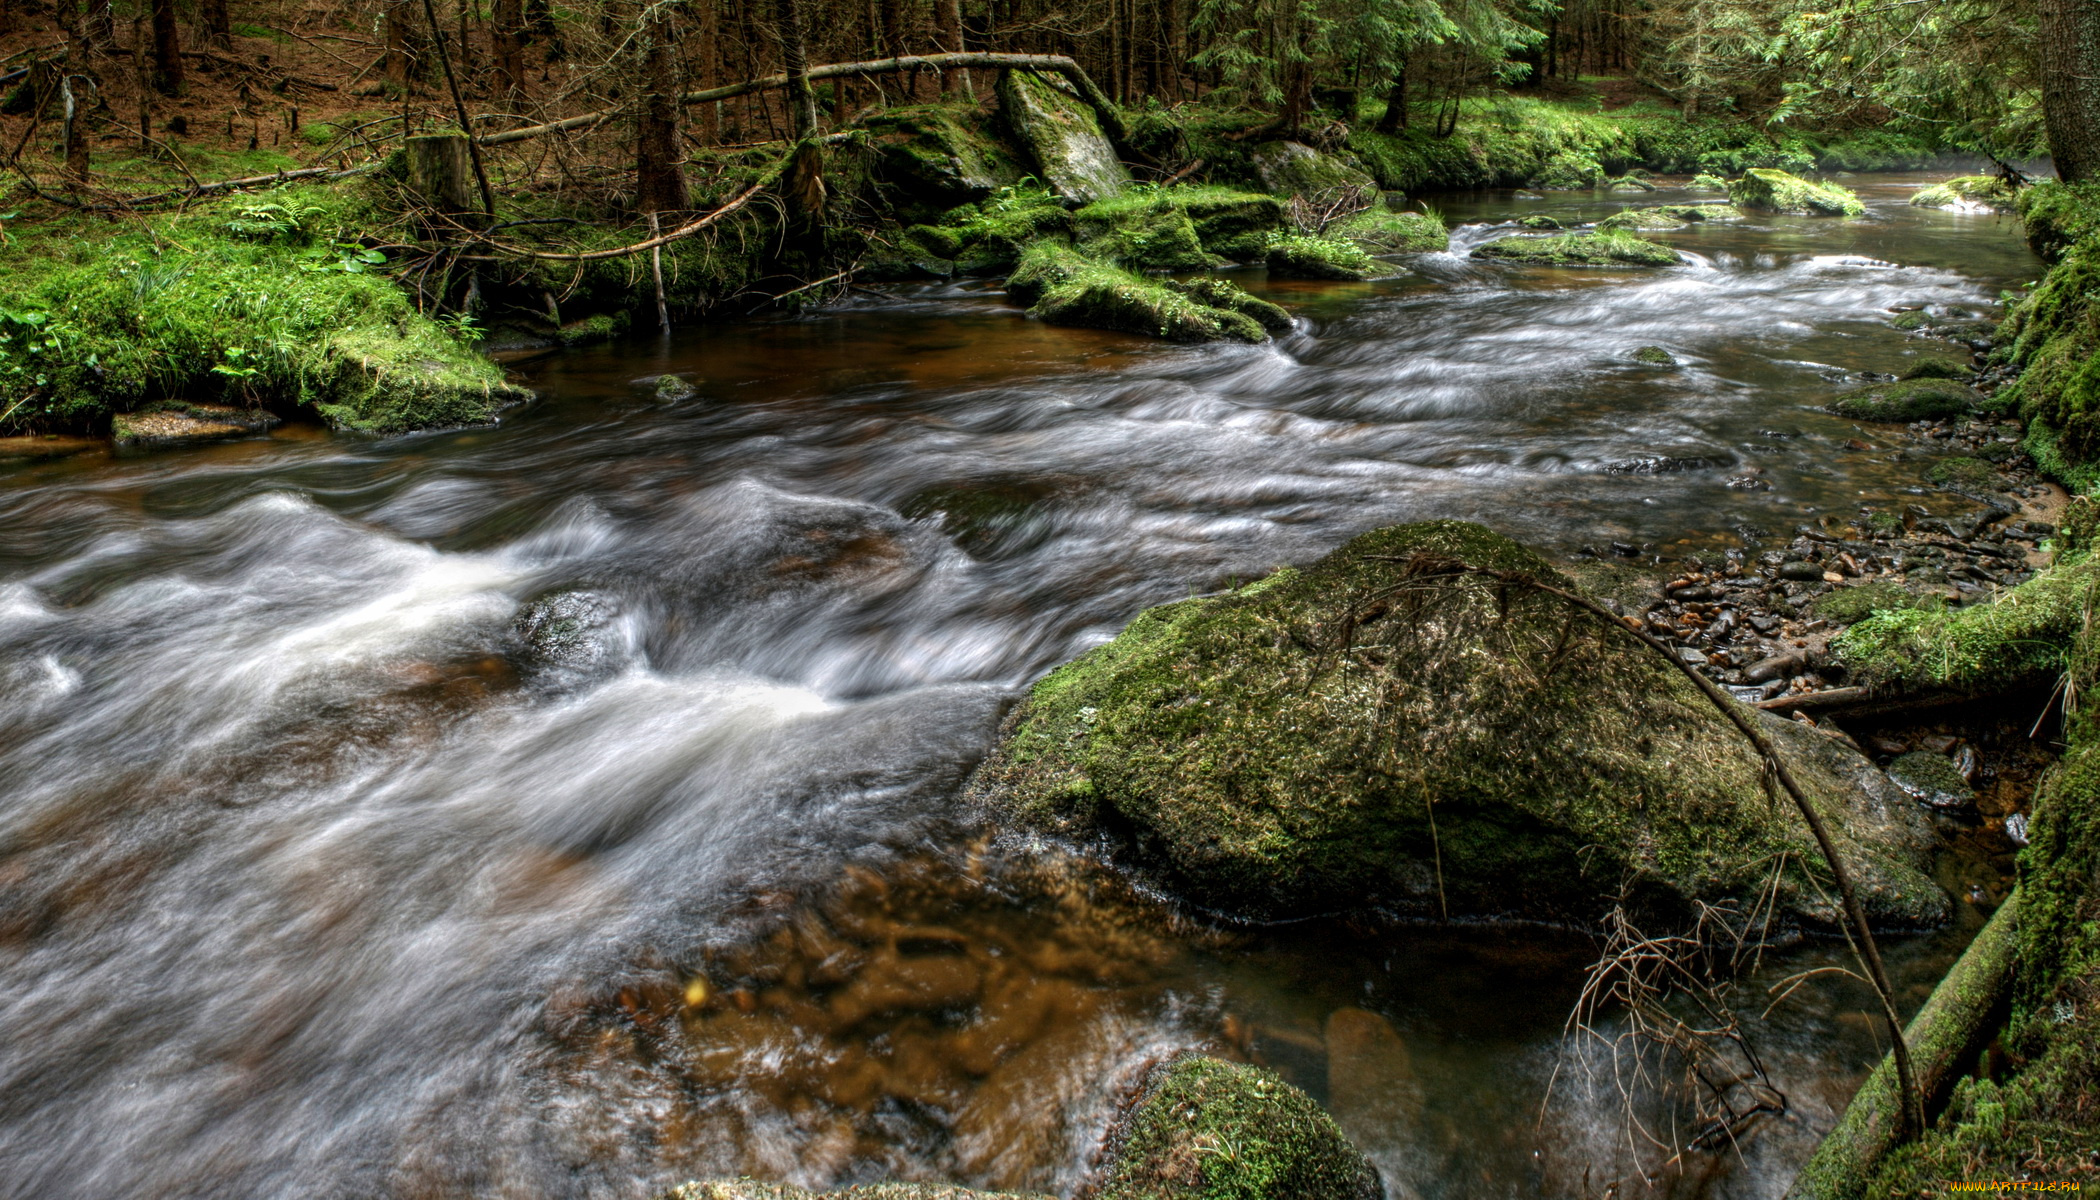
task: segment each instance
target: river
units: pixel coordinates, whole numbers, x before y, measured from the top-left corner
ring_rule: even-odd
[[[2039,274],[2011,219],[1906,208],[1923,175],[1854,179],[1873,210],[1863,221],[1762,218],[1658,235],[1690,257],[1665,272],[1522,270],[1427,254],[1394,279],[1354,285],[1247,282],[1303,318],[1273,345],[1184,347],[1030,321],[982,283],[897,290],[802,316],[649,336],[522,365],[541,398],[490,428],[367,441],[289,425],[266,438],[126,459],[97,453],[0,467],[0,1197],[642,1196],[685,1177],[746,1173],[813,1186],[896,1176],[1061,1191],[1079,1182],[1119,1080],[1153,1054],[1206,1044],[1271,1065],[1330,1105],[1400,1197],[1582,1196],[1649,1160],[1594,1053],[1566,1053],[1561,1029],[1593,945],[1565,932],[1479,927],[1208,929],[1108,875],[988,844],[953,796],[1018,690],[1152,606],[1313,559],[1362,529],[1429,516],[1479,519],[1557,555],[1618,542],[1655,557],[1741,546],[1917,487],[1920,464],[1845,447],[1857,429],[1818,410],[1846,372],[1897,370],[1924,345],[1886,327],[1892,305],[1988,310],[2000,289]],[[1879,1053],[1862,992],[1824,980],[1752,1026],[1788,1108],[1731,1149],[1690,1154],[1662,1195],[1774,1197]],[[1461,252],[1515,212],[1584,218],[1657,197],[1442,197]],[[1977,922],[1891,944],[1906,1003],[1916,1004]],[[1839,958],[1812,942],[1760,967],[1760,980]],[[672,372],[697,394],[664,403],[646,380]],[[1630,361],[1647,344],[1670,349],[1676,370]]]

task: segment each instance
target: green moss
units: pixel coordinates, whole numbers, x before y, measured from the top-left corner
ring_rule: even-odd
[[[1929,482],[1942,487],[1975,489],[1993,486],[1997,481],[1997,474],[1991,463],[1979,458],[1967,456],[1952,456],[1935,462],[1925,475]]]
[[[1205,251],[1233,261],[1254,261],[1262,258],[1271,235],[1284,226],[1284,202],[1273,195],[1220,187],[1182,186],[1171,189],[1169,195],[1187,214]]]
[[[596,314],[562,325],[559,331],[559,340],[563,346],[578,346],[598,343],[614,339],[626,331],[630,323],[628,314],[624,312],[610,314]]]
[[[1270,275],[1282,278],[1330,280],[1364,280],[1378,272],[1378,264],[1359,246],[1351,241],[1298,234],[1275,236],[1267,250],[1265,259]]]
[[[1701,173],[1692,178],[1686,185],[1688,190],[1724,192],[1728,190],[1728,181],[1722,176],[1711,173]]]
[[[1136,270],[1196,271],[1212,265],[1186,209],[1167,196],[1156,192],[1133,192],[1080,209],[1072,218],[1079,243],[1090,255]]]
[[[1937,598],[1915,595],[1892,581],[1874,581],[1834,590],[1817,599],[1813,606],[1815,615],[1840,625],[1851,625],[1879,612],[1914,610],[1935,611],[1941,606]],[[1900,532],[1901,524],[1897,517],[1896,530]],[[1875,514],[1880,517],[1894,514]]]
[[[1204,1057],[1182,1057],[1155,1069],[1111,1134],[1108,1165],[1092,1193],[1101,1200],[1372,1200],[1382,1194],[1376,1171],[1315,1101],[1268,1070]]]
[[[1867,385],[1841,393],[1827,408],[1836,415],[1854,420],[1885,423],[1897,423],[1959,416],[1973,411],[1983,398],[1975,390],[1958,381],[1935,378],[1925,378]]]
[[[941,227],[949,231],[960,246],[957,256],[958,269],[971,273],[994,273],[1012,269],[1031,245],[1043,239],[1070,237],[1073,227],[1072,214],[1051,192],[1039,186],[1018,185],[1001,188],[980,204],[957,207],[942,218]]]
[[[1655,208],[1625,209],[1596,223],[1598,231],[1628,230],[1633,231],[1660,230],[1673,230],[1685,228],[1688,221]]]
[[[1642,896],[1717,897],[1756,889],[1776,854],[1809,855],[1805,831],[1764,797],[1756,753],[1685,679],[1648,649],[1548,594],[1469,576],[1408,588],[1402,564],[1419,554],[1565,583],[1530,551],[1475,525],[1433,522],[1366,533],[1306,570],[1286,570],[1234,593],[1147,610],[1120,637],[1044,677],[1010,719],[1008,737],[972,780],[969,795],[1013,820],[1080,835],[1116,830],[1199,905],[1271,917],[1337,907],[1588,919],[1629,878]],[[1796,765],[1828,804],[1875,911],[1908,923],[1935,919],[1946,899],[1911,863],[1911,837],[1847,809],[1831,766]],[[1800,879],[1784,887],[1794,911],[1822,913],[1827,903]]]
[[[1950,179],[1942,183],[1921,189],[1910,198],[1909,205],[1917,207],[1942,208],[1958,206],[1964,203],[1984,204],[1996,209],[2008,210],[2012,208],[2013,192],[1996,176],[1964,176]]]
[[[1332,235],[1349,239],[1372,254],[1393,254],[1442,251],[1449,246],[1449,232],[1443,221],[1436,216],[1417,213],[1400,213],[1374,208],[1352,216],[1332,227]]]
[[[1097,114],[1060,80],[1023,70],[1002,71],[997,88],[1001,118],[1036,175],[1060,196],[1078,204],[1090,204],[1119,194],[1131,185],[1131,177],[1101,128]]]
[[[1905,380],[1927,379],[1968,380],[1974,377],[1975,371],[1964,363],[1942,358],[1923,358],[1902,373],[1901,378]]]
[[[2014,203],[2024,225],[2030,246],[2047,261],[2054,263],[2072,246],[2100,235],[2100,183],[2065,184],[2048,180],[2036,186],[2023,189],[2016,195]]]
[[[1530,230],[1549,231],[1564,229],[1562,222],[1550,216],[1542,214],[1532,214],[1519,219],[1516,223],[1519,227]]]
[[[1207,307],[1229,311],[1249,317],[1271,333],[1288,332],[1293,326],[1293,318],[1278,305],[1251,295],[1234,283],[1211,275],[1184,281],[1166,280],[1166,286]]]
[[[504,381],[501,370],[414,306],[359,248],[339,246],[375,215],[363,190],[295,187],[111,225],[62,220],[34,230],[15,228],[16,244],[0,252],[0,408],[12,428],[100,428],[115,414],[177,396],[225,402],[308,406],[341,427],[376,432],[479,422],[527,394]]]
[[[1850,627],[1834,644],[1844,663],[1868,682],[1915,690],[1943,689],[1983,694],[2037,682],[2051,682],[2067,665],[2072,640],[2081,630],[2100,563],[2086,559],[2075,564],[2060,565],[2009,591],[1993,603],[1947,612],[1911,610],[1882,611]]]
[[[1007,291],[1016,300],[1030,305],[1032,313],[1046,322],[1115,330],[1185,342],[1224,340],[1259,342],[1268,338],[1261,322],[1241,311],[1212,307],[1163,281],[1149,280],[1060,244],[1045,242],[1031,248],[1007,281]]]
[[[924,204],[939,210],[986,197],[999,187],[1016,183],[1023,172],[1003,143],[979,127],[975,112],[942,105],[915,105],[874,110],[859,123],[870,132],[878,154],[877,178],[895,193],[893,199]]]
[[[1634,351],[1632,357],[1635,361],[1650,365],[1665,366],[1676,366],[1678,361],[1664,348],[1659,346],[1644,346]]]
[[[1865,206],[1853,192],[1839,186],[1814,184],[1782,171],[1770,169],[1751,169],[1729,184],[1729,200],[1740,208],[1755,211],[1809,215],[1831,215],[1854,216],[1865,214]]]
[[[1516,262],[1531,265],[1571,266],[1620,266],[1659,267],[1676,265],[1681,261],[1675,251],[1620,231],[1542,237],[1513,236],[1490,242],[1475,249],[1471,257]]]
[[[1527,181],[1529,186],[1542,190],[1586,190],[1596,187],[1604,180],[1605,170],[1595,157],[1585,151],[1572,149],[1558,152],[1549,157],[1537,174]]]
[[[746,1179],[689,1182],[658,1194],[656,1200],[1008,1200],[1051,1200],[1036,1193],[988,1192],[942,1184],[889,1182],[864,1184],[818,1193],[790,1185]]]
[[[1249,155],[1255,176],[1265,191],[1278,196],[1328,195],[1377,190],[1377,184],[1371,175],[1344,157],[1323,152],[1297,142],[1269,141],[1257,145]]]

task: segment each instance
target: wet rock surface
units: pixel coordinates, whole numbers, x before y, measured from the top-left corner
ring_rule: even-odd
[[[227,405],[188,404],[157,411],[120,414],[113,418],[112,434],[119,451],[138,451],[173,448],[239,438],[265,432],[282,423],[279,418],[265,410]]]
[[[1550,595],[1479,576],[1417,580],[1399,565],[1427,558],[1567,583],[1528,551],[1475,525],[1435,521],[1365,534],[1304,572],[1288,570],[1228,595],[1151,609],[1111,643],[1044,678],[1009,721],[1006,740],[972,780],[969,794],[993,811],[1026,824],[1087,836],[1105,833],[1169,878],[1169,889],[1205,907],[1272,917],[1339,907],[1582,920],[1600,910],[1624,873],[1658,897],[1714,898],[1755,886],[1773,855],[1806,837],[1764,800],[1755,751],[1695,689],[1651,650]],[[1810,763],[1800,770],[1839,813],[1873,910],[1884,920],[1928,925],[1945,915],[1945,897],[1918,872],[1928,833],[1887,797],[1860,791],[1856,772]],[[1788,885],[1785,905],[1815,921],[1829,918],[1820,901]]]

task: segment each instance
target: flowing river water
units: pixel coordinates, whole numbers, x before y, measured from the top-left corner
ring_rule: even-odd
[[[1184,347],[1033,322],[978,283],[863,297],[805,318],[702,328],[544,359],[524,367],[542,398],[490,428],[368,442],[287,426],[270,437],[133,459],[93,455],[0,465],[0,1197],[642,1196],[685,1177],[746,1173],[813,1186],[897,1176],[1062,1191],[1081,1180],[1119,1084],[1152,1055],[1198,1045],[1269,1064],[1328,1104],[1401,1198],[1595,1194],[1657,1155],[1628,1128],[1607,1062],[1561,1038],[1592,942],[1565,932],[1482,927],[1211,929],[1104,873],[987,844],[954,795],[1019,690],[1152,606],[1313,559],[1363,529],[1430,516],[1481,520],[1557,555],[1617,541],[1663,557],[1743,545],[1916,488],[1921,464],[1846,446],[1859,430],[1818,410],[1843,372],[1900,370],[1924,345],[1886,327],[1892,305],[1988,309],[2000,289],[2039,273],[2010,219],[1905,208],[1924,176],[1856,179],[1874,212],[1861,221],[1760,218],[1658,235],[1689,257],[1664,272],[1517,270],[1461,257],[1515,212],[1587,218],[1656,197],[1446,198],[1457,253],[1415,257],[1398,279],[1361,284],[1248,283],[1298,312],[1299,331],[1270,345]],[[1688,1153],[1663,1195],[1774,1197],[1880,1052],[1861,991],[1824,979],[1751,1026],[1787,1107],[1733,1147]],[[1978,921],[1968,909],[1954,929],[1890,941],[1906,1004],[1916,1005]],[[1842,957],[1812,941],[1758,967],[1764,980]],[[687,376],[698,394],[666,403],[641,378]],[[1656,370],[1628,357],[1654,343],[1684,364]]]

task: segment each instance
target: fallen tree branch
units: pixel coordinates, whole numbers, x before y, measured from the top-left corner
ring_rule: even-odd
[[[985,52],[958,52],[811,66],[806,75],[811,81],[846,76],[865,76],[925,69],[942,70],[972,68],[1024,69],[1065,75],[1096,114],[1111,140],[1122,142],[1127,137],[1119,114],[1106,96],[1075,60],[1067,56]],[[484,146],[499,145],[595,125],[616,115],[621,110],[611,109],[591,112],[548,123],[484,135],[476,139]],[[681,102],[687,105],[706,103],[788,86],[789,76],[783,73],[682,95]]]
[[[627,246],[597,251],[567,253],[542,251],[494,242],[484,242],[501,253],[459,255],[459,261],[502,261],[507,258],[523,257],[545,261],[588,262],[631,256],[692,235],[743,207],[768,185],[776,171],[753,183],[725,204],[669,232]]]

